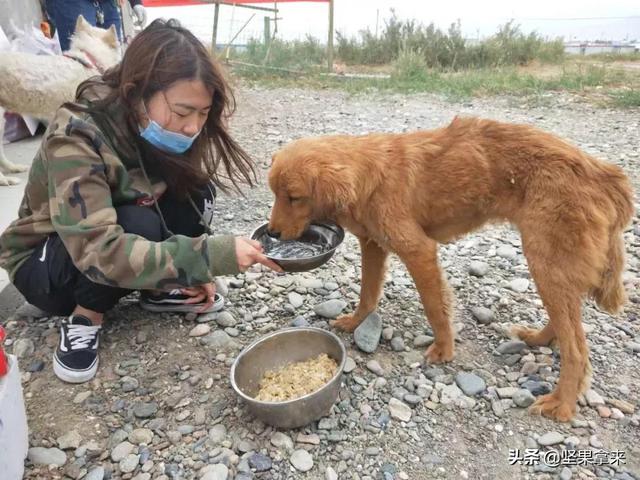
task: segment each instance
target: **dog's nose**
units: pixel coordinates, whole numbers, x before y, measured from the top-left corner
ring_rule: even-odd
[[[281,232],[278,232],[267,229],[267,235],[272,238],[277,239],[279,239],[281,235]]]

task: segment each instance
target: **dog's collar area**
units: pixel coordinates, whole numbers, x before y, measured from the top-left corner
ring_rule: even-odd
[[[84,50],[79,50],[84,54],[86,58],[84,58],[70,54],[67,52],[62,55],[66,57],[76,61],[81,64],[85,68],[98,70],[101,74],[104,73],[104,69],[99,66],[94,56]]]

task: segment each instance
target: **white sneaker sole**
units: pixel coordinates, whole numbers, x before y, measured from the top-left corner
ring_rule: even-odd
[[[70,369],[61,363],[55,354],[53,356],[53,370],[56,376],[63,381],[69,383],[84,383],[94,378],[97,372],[98,366],[98,357],[88,369],[82,370],[78,370]]]
[[[213,305],[206,310],[198,313],[198,308],[193,305],[181,303],[177,304],[158,303],[158,304],[146,301],[140,301],[139,303],[140,307],[148,311],[159,313],[165,312],[174,313],[197,313],[202,314],[218,312],[224,308],[225,300],[221,295],[218,300],[215,301]]]

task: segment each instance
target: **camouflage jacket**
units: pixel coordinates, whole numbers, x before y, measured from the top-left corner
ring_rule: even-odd
[[[194,238],[176,234],[161,242],[149,241],[137,235],[125,233],[117,223],[115,207],[126,204],[144,204],[166,191],[166,182],[152,176],[147,180],[135,155],[121,154],[130,150],[133,140],[120,133],[107,136],[91,115],[60,108],[56,113],[45,134],[40,148],[33,161],[17,219],[0,235],[0,266],[7,270],[12,280],[21,264],[54,232],[59,235],[79,271],[95,282],[130,289],[165,289],[211,282],[215,276],[238,273],[234,237],[204,235]],[[106,117],[111,132],[123,132],[116,126],[125,124],[124,112],[111,106]],[[100,98],[100,89],[94,89],[82,101]]]

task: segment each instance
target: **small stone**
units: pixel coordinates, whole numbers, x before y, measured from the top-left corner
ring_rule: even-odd
[[[26,369],[26,371],[34,373],[34,372],[38,372],[43,370],[45,365],[43,360],[39,359],[37,359],[32,361]]]
[[[296,442],[299,443],[314,445],[319,445],[320,443],[320,439],[319,435],[315,434],[308,434],[299,433],[297,437],[296,438]]]
[[[287,435],[281,432],[275,432],[271,437],[270,441],[272,445],[279,449],[286,451],[293,451],[294,446],[293,440]]]
[[[382,331],[382,318],[374,311],[367,316],[362,323],[358,326],[354,332],[354,340],[359,349],[370,354],[375,351],[379,343]]]
[[[373,373],[379,376],[384,376],[384,371],[378,361],[374,360],[369,360],[366,365],[368,370],[369,370]]]
[[[289,324],[293,327],[306,327],[310,325],[309,322],[306,317],[302,316],[298,316]]]
[[[223,328],[231,328],[237,326],[237,321],[232,314],[228,311],[224,310],[224,311],[219,312],[215,320],[218,325]]]
[[[605,404],[604,400],[596,391],[592,389],[588,389],[585,393],[585,397],[589,406],[594,407]]]
[[[71,448],[75,449],[79,447],[82,441],[82,438],[76,430],[72,430],[57,439],[58,447],[62,450],[70,449]]]
[[[227,480],[229,474],[229,470],[227,466],[221,463],[217,464],[206,466],[206,471],[200,480]]]
[[[153,437],[153,433],[150,429],[144,428],[138,428],[140,429],[135,429],[129,434],[128,439],[129,442],[135,445],[145,444],[146,445],[150,445],[152,441]]]
[[[325,480],[338,480],[338,475],[334,469],[330,466],[328,466],[325,471]]]
[[[420,404],[422,403],[423,399],[418,395],[410,394],[406,394],[403,396],[403,400],[408,404],[413,407],[415,407]]]
[[[519,279],[512,280],[509,284],[509,288],[513,291],[519,293],[523,293],[527,291],[530,283],[529,280],[522,278],[517,278]]]
[[[139,455],[129,454],[123,459],[119,462],[119,468],[122,473],[129,473],[135,470],[139,463]]]
[[[302,449],[298,449],[291,454],[290,460],[291,464],[299,471],[306,472],[312,469],[314,464],[312,456],[307,451]]]
[[[499,397],[503,399],[506,398],[511,398],[520,390],[516,387],[500,387],[496,389],[496,391]]]
[[[556,431],[551,431],[553,432],[548,432],[539,437],[537,441],[538,441],[539,445],[544,446],[549,446],[557,444],[562,443],[564,439],[564,435]]]
[[[443,387],[441,391],[441,395],[440,402],[445,405],[453,403],[457,400],[463,396],[462,390],[458,387],[456,383],[452,383]]]
[[[625,417],[625,414],[617,408],[613,407],[612,409],[611,407],[611,418],[616,420],[620,420]]]
[[[331,319],[335,318],[342,313],[342,311],[346,308],[347,304],[345,301],[337,299],[332,299],[317,305],[314,308],[314,312],[318,315],[322,317]]]
[[[291,305],[296,309],[301,307],[304,303],[304,297],[301,295],[295,292],[290,292],[288,295],[288,300]]]
[[[562,480],[570,480],[572,477],[572,472],[570,468],[566,467],[564,467],[561,472],[559,476],[559,479]]]
[[[392,350],[396,352],[404,351],[405,347],[404,340],[403,338],[398,336],[399,337],[396,337],[392,338],[391,342],[390,342]]]
[[[480,377],[472,373],[464,372],[459,372],[456,376],[455,380],[458,386],[463,391],[465,395],[470,396],[474,396],[480,393],[486,389],[486,384],[484,380]]]
[[[598,439],[597,435],[591,435],[590,439],[589,440],[589,444],[593,447],[598,449],[602,449],[604,446],[604,444]]]
[[[55,448],[32,447],[28,451],[28,459],[35,465],[50,465],[63,466],[67,460],[67,455],[62,450]]]
[[[619,399],[609,398],[608,403],[622,412],[626,414],[631,415],[634,413],[635,409],[634,405],[629,402]]]
[[[205,335],[209,333],[211,329],[210,325],[206,323],[200,323],[190,330],[189,335],[191,337],[199,337]]]
[[[520,389],[513,393],[511,398],[516,405],[521,408],[527,408],[535,402],[535,398],[533,394],[529,390],[525,389]]]
[[[103,467],[101,466],[97,466],[99,467],[94,468],[88,472],[88,473],[84,478],[83,480],[103,480],[105,475],[105,471]]]
[[[609,408],[604,405],[598,405],[596,408],[600,417],[603,418],[610,418],[612,413],[610,408]]]
[[[347,357],[346,362],[345,360],[344,370],[343,368],[344,373],[349,373],[356,369],[356,362],[351,357]]]
[[[226,427],[221,424],[217,424],[212,427],[209,431],[208,436],[211,441],[214,445],[221,444],[225,440],[227,433]]]
[[[481,324],[487,325],[494,321],[494,315],[492,310],[485,307],[472,307],[472,313],[473,317]]]
[[[402,421],[407,422],[411,419],[412,411],[410,407],[401,401],[395,398],[391,398],[389,402],[389,412],[392,418]]]
[[[34,342],[30,339],[24,339],[22,338],[15,341],[13,345],[13,354],[19,359],[21,359],[30,356],[34,353],[35,349]]]
[[[133,411],[135,416],[139,418],[148,418],[152,416],[157,412],[158,408],[157,404],[154,402],[150,402],[148,403],[135,403]]]
[[[382,333],[382,338],[386,341],[391,341],[393,337],[395,330],[393,327],[390,326],[388,327],[383,328]]]
[[[76,404],[80,404],[82,403],[92,395],[92,391],[84,391],[86,392],[81,392],[77,394],[74,398],[73,403]]]
[[[496,250],[496,254],[501,257],[509,260],[513,260],[516,259],[517,255],[517,251],[511,246],[507,245],[502,245]]]
[[[433,337],[426,335],[419,335],[414,338],[413,343],[414,347],[417,348],[422,348],[427,346],[433,343],[434,339]]]
[[[214,349],[222,349],[231,345],[233,341],[229,335],[225,332],[221,330],[217,330],[207,335],[200,338],[200,343]]]
[[[248,461],[250,467],[257,472],[269,471],[272,467],[272,462],[271,458],[263,454],[259,453],[254,453],[249,456]]]
[[[111,453],[111,457],[112,461],[117,463],[124,459],[128,455],[132,453],[134,449],[134,445],[127,441],[122,442],[112,449]]]
[[[489,266],[487,263],[480,261],[472,261],[469,266],[468,272],[469,270],[470,275],[478,277],[482,277],[486,275],[489,270]]]
[[[511,340],[504,342],[499,345],[496,350],[499,354],[504,355],[520,353],[523,349],[527,348],[527,344],[525,342],[518,340]]]

